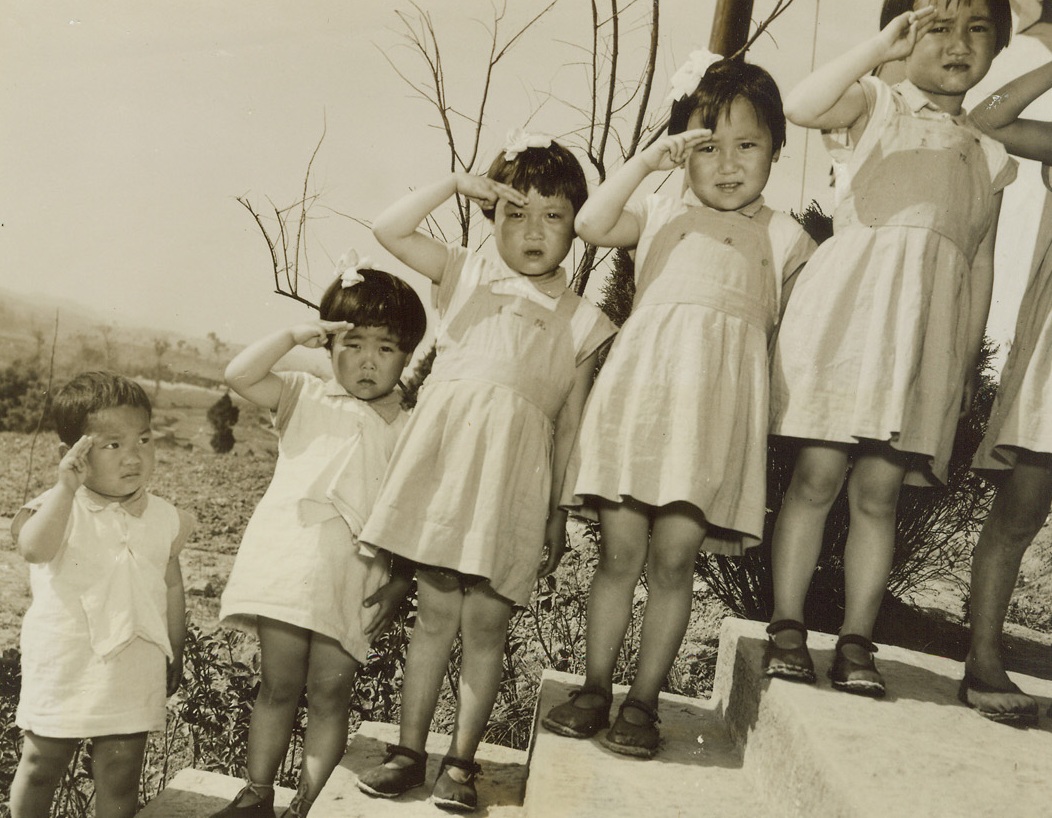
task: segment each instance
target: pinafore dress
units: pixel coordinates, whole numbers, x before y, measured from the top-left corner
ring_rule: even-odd
[[[799,278],[781,324],[772,367],[772,434],[823,441],[853,443],[865,439],[888,442],[897,449],[914,454],[905,482],[921,485],[945,483],[969,361],[968,315],[973,301],[971,266],[995,213],[995,194],[1014,178],[1016,166],[1000,144],[980,134],[964,115],[953,117],[935,110],[919,90],[906,80],[892,89],[874,77],[860,80],[870,105],[870,120],[856,147],[848,149],[829,139],[832,157],[840,162],[833,237],[820,246]]]
[[[655,507],[686,501],[702,511],[709,526],[703,549],[736,556],[761,540],[765,510],[769,341],[778,319],[783,277],[794,273],[815,248],[813,242],[794,219],[765,207],[761,198],[734,212],[709,209],[688,192],[683,203],[652,195],[645,204],[645,220],[637,254],[637,287],[632,311],[614,343],[589,397],[579,438],[580,471],[574,484],[579,503],[595,496],[618,503],[628,497]]]
[[[973,468],[980,470],[1004,470],[1014,468],[1019,448],[1038,453],[1052,453],[1052,194],[1046,198],[1036,242],[1031,271],[1018,316],[1013,341],[1004,367],[984,438],[973,460]],[[1050,167],[1045,165],[1041,172],[1047,186],[1050,181]]]
[[[486,578],[496,593],[516,604],[526,604],[533,589],[542,554],[550,497],[554,423],[573,386],[577,364],[586,359],[615,329],[599,310],[570,291],[550,300],[514,271],[453,247],[436,297],[445,325],[439,334],[435,364],[421,392],[420,400],[395,451],[372,513],[359,540],[419,563]]]

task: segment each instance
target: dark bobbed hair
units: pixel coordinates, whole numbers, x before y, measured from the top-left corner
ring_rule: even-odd
[[[55,393],[51,403],[51,415],[61,441],[70,447],[83,436],[91,415],[107,409],[128,406],[144,410],[152,418],[152,405],[143,387],[133,380],[111,372],[98,370],[81,373],[67,383]]]
[[[570,151],[553,140],[548,148],[529,147],[520,152],[514,159],[505,160],[503,149],[492,163],[486,175],[491,179],[508,185],[525,194],[532,188],[544,197],[563,196],[571,202],[575,214],[579,211],[588,195],[587,181],[580,163]],[[491,222],[494,218],[495,208],[482,209],[483,215]]]
[[[668,129],[669,134],[677,134],[687,130],[689,120],[695,112],[700,112],[700,126],[715,130],[719,119],[739,96],[751,104],[758,118],[765,123],[772,137],[772,147],[775,152],[786,143],[786,122],[779,90],[775,80],[765,69],[740,59],[725,59],[710,65],[694,92],[674,102],[671,110]]]
[[[422,339],[426,329],[427,318],[423,304],[413,288],[401,279],[384,271],[372,269],[358,269],[363,281],[345,288],[338,276],[328,287],[322,297],[319,307],[320,319],[328,321],[346,321],[362,327],[387,327],[398,339],[399,350],[408,353],[413,352]],[[331,351],[332,341],[330,336],[324,347]]]
[[[995,53],[999,53],[1009,44],[1012,33],[1012,20],[1009,0],[987,0],[989,8],[995,27],[996,34],[995,43]],[[897,16],[914,9],[915,0],[885,0],[880,14],[880,29],[884,28]],[[959,0],[963,4],[971,4],[972,0]]]

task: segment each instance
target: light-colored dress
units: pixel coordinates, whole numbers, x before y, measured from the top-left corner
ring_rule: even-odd
[[[973,461],[973,467],[982,470],[1002,470],[1011,468],[1016,464],[1018,448],[1040,453],[1052,453],[1052,196],[1045,202],[1029,279],[1018,316],[1015,334],[1003,372],[985,435]],[[1041,172],[1049,188],[1050,167],[1045,166]]]
[[[32,602],[25,616],[21,634],[22,687],[16,717],[18,727],[49,738],[82,738],[121,734],[126,735],[162,729],[165,723],[166,661],[174,656],[168,637],[166,571],[169,559],[180,551],[192,527],[192,519],[161,498],[141,491],[123,503],[113,502],[82,486],[75,494],[64,541],[51,561],[30,565]],[[15,519],[16,528],[43,503],[46,493],[27,504]]]
[[[761,197],[738,211],[720,211],[704,206],[689,189],[681,200],[655,194],[631,209],[643,226],[635,257],[636,292],[632,311],[615,341],[589,397],[574,459],[581,462],[575,485],[578,504],[596,496],[617,502],[628,496],[655,507],[683,501],[700,508],[711,528],[702,547],[713,552],[737,555],[760,541],[764,522],[768,409],[768,344],[778,319],[783,281],[797,271],[814,250],[814,243],[794,219],[765,206]]]
[[[887,441],[897,449],[915,454],[905,481],[929,486],[945,482],[966,378],[970,374],[968,317],[972,302],[971,264],[995,214],[996,194],[1015,177],[1016,166],[1000,144],[980,134],[964,113],[956,118],[938,110],[907,80],[891,88],[874,77],[860,80],[870,112],[866,130],[852,149],[829,137],[828,144],[838,167],[838,202],[834,215],[834,235],[819,248],[799,278],[781,324],[772,367],[772,434],[823,441],[853,443],[863,439]]]
[[[394,454],[381,493],[360,540],[418,562],[488,579],[496,593],[517,604],[526,604],[533,589],[541,557],[550,499],[554,424],[573,386],[576,368],[617,330],[599,309],[567,289],[552,299],[503,264],[458,247],[450,247],[448,260],[435,291],[435,304],[442,321],[437,334],[437,356],[409,425]]]
[[[371,402],[359,401],[334,381],[324,381],[304,373],[279,373],[283,384],[273,421],[279,433],[278,457],[272,481],[248,523],[222,600],[220,615],[222,623],[253,632],[261,616],[313,631],[336,640],[359,663],[368,660],[369,642],[363,631],[377,611],[364,608],[362,602],[388,580],[388,559],[361,553],[356,538],[371,508],[395,443],[408,418],[400,406],[400,390]]]

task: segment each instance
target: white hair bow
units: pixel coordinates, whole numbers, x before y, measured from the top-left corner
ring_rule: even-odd
[[[674,102],[691,94],[695,91],[699,83],[711,65],[723,59],[722,55],[715,54],[706,49],[698,49],[690,53],[687,60],[673,75],[670,80],[670,91],[667,101]]]
[[[365,281],[363,277],[358,271],[362,269],[372,269],[373,261],[367,257],[359,257],[355,250],[350,249],[339,258],[334,275],[341,279],[341,287],[345,289]]]
[[[551,137],[539,134],[529,133],[520,127],[508,132],[503,150],[505,161],[512,161],[523,151],[529,148],[549,148],[552,142]]]

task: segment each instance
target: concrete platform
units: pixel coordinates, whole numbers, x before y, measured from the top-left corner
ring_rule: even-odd
[[[1052,815],[1052,720],[1046,714],[1052,695],[1052,681],[1012,674],[1020,687],[1040,700],[1040,727],[1022,730],[991,723],[957,702],[956,692],[962,669],[960,663],[882,644],[876,658],[889,686],[885,700],[872,700],[832,690],[825,675],[833,659],[834,636],[812,634],[809,641],[820,679],[812,686],[761,677],[764,624],[730,619],[723,624],[713,698],[705,701],[662,695],[660,705],[663,747],[654,760],[639,760],[610,753],[595,740],[572,740],[553,735],[540,726],[538,718],[584,680],[550,670],[543,674],[530,754],[492,745],[480,747],[479,816],[549,818],[676,818],[680,816],[826,818],[928,818],[1028,818]],[[356,790],[357,774],[382,760],[386,743],[397,742],[397,726],[366,722],[351,740],[347,754],[313,807],[311,818],[435,818],[443,813],[426,801],[449,736],[431,735],[427,785],[394,800],[370,799]],[[240,780],[186,769],[140,814],[148,818],[204,818],[235,795]],[[279,813],[293,793],[279,790]],[[615,690],[614,712],[627,691]]]
[[[659,754],[652,760],[631,758],[608,751],[597,739],[579,740],[557,736],[541,726],[540,717],[554,705],[565,701],[570,691],[582,684],[583,678],[553,671],[544,671],[533,734],[525,811],[532,818],[551,818],[558,816],[620,818],[654,816],[658,818],[705,815],[723,818],[752,818],[768,814],[761,800],[753,795],[755,787],[743,770],[741,752],[722,721],[722,713],[715,702],[663,694],[659,706],[663,743]],[[617,687],[611,715],[614,719],[628,688]]]
[[[362,725],[351,739],[347,753],[311,809],[310,818],[382,818],[386,816],[409,818],[420,816],[435,818],[446,814],[428,802],[431,787],[438,773],[438,767],[449,746],[449,735],[430,734],[427,745],[429,756],[426,784],[393,800],[366,797],[356,787],[358,774],[382,762],[387,744],[398,742],[398,725],[367,722]],[[521,814],[527,774],[527,752],[490,744],[482,744],[476,758],[483,768],[483,774],[476,782],[481,807],[473,815],[499,817]]]
[[[960,663],[881,644],[876,658],[889,688],[884,700],[872,700],[832,690],[826,674],[833,660],[834,636],[812,633],[809,642],[820,680],[815,686],[761,678],[760,667],[765,636],[763,623],[726,619],[721,634],[714,702],[723,711],[728,731],[742,749],[743,768],[768,806],[767,815],[838,817],[931,816],[962,818],[1052,815],[1052,721],[1045,715],[1052,695],[1051,681],[1012,674],[1017,684],[1041,702],[1040,727],[1023,731],[990,722],[957,702],[956,693],[962,670]]]
[[[244,781],[239,778],[188,768],[179,772],[169,783],[165,790],[155,798],[138,814],[139,818],[204,818],[219,810],[234,798],[244,785]],[[294,790],[285,788],[275,788],[275,806],[278,814],[288,806],[294,794]]]

